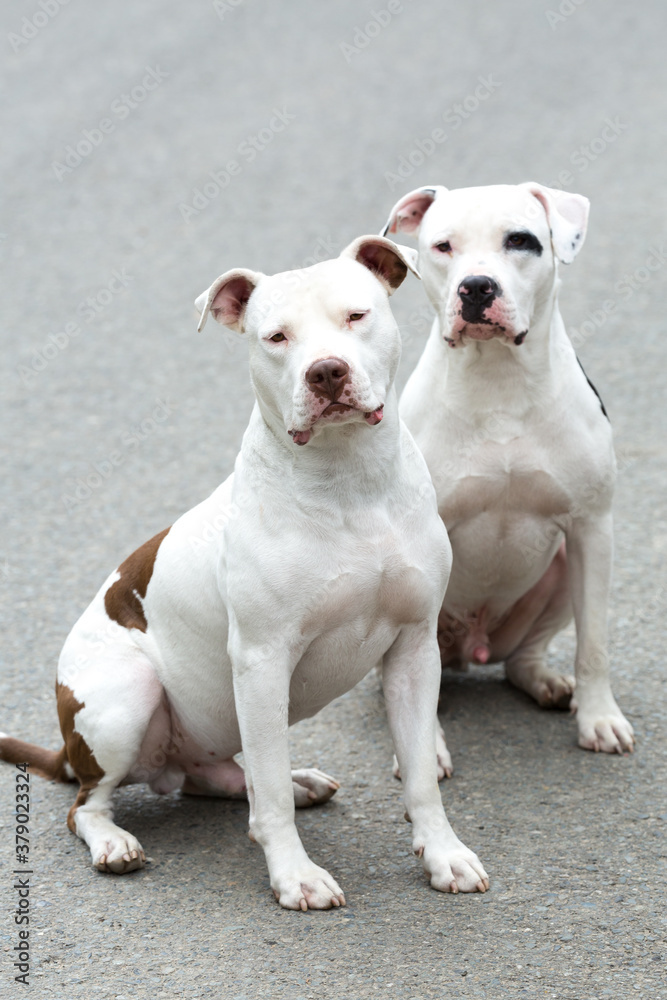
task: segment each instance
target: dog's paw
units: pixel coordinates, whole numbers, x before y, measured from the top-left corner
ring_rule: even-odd
[[[444,732],[439,725],[436,734],[436,746],[437,776],[439,781],[446,777],[449,778],[453,775],[453,768],[451,756],[446,745]]]
[[[439,727],[436,733],[436,746],[437,778],[438,782],[445,778],[452,778],[453,770],[452,758],[446,745],[443,729]],[[394,777],[401,780],[401,774],[399,764],[396,756],[394,756],[392,769]]]
[[[337,883],[327,871],[310,863],[272,880],[272,889],[278,902],[285,908],[304,911],[308,909],[327,909],[346,905],[344,894]]]
[[[541,708],[547,708],[566,709],[570,707],[571,702],[575,687],[575,677],[545,672],[535,679],[533,690],[529,692]]]
[[[317,769],[301,769],[292,771],[292,780],[294,792],[295,806],[300,809],[328,801],[337,791],[340,787],[339,781]]]
[[[91,852],[94,866],[97,870],[107,873],[122,874],[142,868],[146,865],[146,856],[138,840],[130,834],[119,829],[116,835],[106,837],[94,845]]]
[[[620,711],[619,709],[602,714],[582,713],[580,709],[577,715],[579,730],[579,745],[583,748],[597,752],[616,753],[621,754],[625,751],[632,752],[634,745],[634,735],[633,728]]]
[[[453,844],[441,846],[432,844],[425,846],[417,838],[413,844],[414,853],[422,859],[425,871],[430,875],[432,887],[438,891],[455,893],[462,892],[485,892],[489,887],[489,878],[478,857],[457,839]]]
[[[506,675],[511,684],[523,691],[536,701],[540,707],[545,708],[567,709],[571,703],[575,688],[575,681],[572,676],[558,674],[547,669],[542,660],[532,660],[522,661],[518,656],[514,659],[509,659],[505,665]]]

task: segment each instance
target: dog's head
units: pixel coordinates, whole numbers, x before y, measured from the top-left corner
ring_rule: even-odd
[[[263,414],[275,428],[282,425],[297,445],[304,445],[332,425],[363,423],[372,426],[382,421],[384,403],[395,376],[400,356],[400,336],[387,300],[413,266],[414,251],[400,247],[383,237],[365,236],[353,241],[338,258],[270,276],[240,268],[223,274],[194,303],[201,314],[200,330],[210,313],[219,322],[249,337],[251,379]]]
[[[437,312],[443,336],[453,347],[471,340],[481,341],[497,338],[519,347],[551,299],[557,276],[557,261],[567,264],[573,260],[584,242],[589,210],[589,199],[529,182],[515,186],[505,185],[449,190],[440,186],[427,186],[406,194],[393,208],[383,233],[411,233],[419,240],[419,268],[428,295]]]

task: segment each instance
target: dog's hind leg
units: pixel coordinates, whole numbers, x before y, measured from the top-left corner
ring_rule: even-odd
[[[135,836],[113,823],[112,794],[121,781],[116,775],[105,775],[91,790],[82,785],[77,799],[68,816],[68,827],[89,845],[93,864],[99,871],[120,874],[144,867],[146,858],[143,848]]]
[[[196,775],[188,774],[182,787],[184,794],[240,799],[248,798],[245,775],[242,767],[232,759],[214,765],[210,765],[200,771]],[[292,782],[296,808],[304,808],[328,801],[341,786],[334,778],[315,768],[292,770]]]
[[[568,709],[574,690],[574,680],[573,676],[557,674],[547,667],[547,651],[550,640],[572,620],[572,606],[567,577],[567,569],[564,545],[562,545],[544,576],[533,589],[519,604],[535,601],[539,608],[537,616],[516,648],[507,655],[499,657],[505,660],[505,669],[508,680],[515,686],[525,691],[542,707]],[[503,645],[502,627],[493,637],[494,651]]]
[[[101,871],[122,874],[144,866],[146,858],[140,843],[134,836],[113,823],[112,794],[121,783],[149,779],[150,775],[132,775],[145,735],[153,718],[162,708],[162,688],[149,663],[143,659],[129,663],[107,663],[77,676],[72,688],[64,684],[57,684],[58,709],[68,760],[81,787],[67,819],[69,829],[89,845],[94,867]]]

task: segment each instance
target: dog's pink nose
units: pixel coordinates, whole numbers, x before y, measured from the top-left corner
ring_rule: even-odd
[[[328,358],[313,363],[306,372],[305,379],[311,391],[332,401],[336,401],[340,395],[347,380],[350,370],[349,365],[340,358]]]

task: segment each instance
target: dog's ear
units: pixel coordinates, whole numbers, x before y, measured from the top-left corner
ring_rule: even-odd
[[[418,254],[415,250],[401,246],[382,236],[361,236],[343,250],[340,256],[349,256],[370,270],[384,286],[390,296],[400,286],[407,274],[408,269],[420,278],[416,266]]]
[[[448,190],[440,185],[429,185],[417,189],[405,195],[392,209],[387,222],[381,233],[382,237],[392,233],[401,232],[411,234],[416,234],[424,215],[439,193]]]
[[[239,332],[243,332],[243,320],[248,300],[263,275],[260,273],[245,269],[233,269],[217,278],[207,291],[203,292],[195,301],[195,307],[201,315],[197,331],[202,331],[210,312],[217,322]]]
[[[588,199],[581,195],[548,188],[533,182],[527,184],[528,190],[542,205],[546,213],[550,228],[553,250],[558,259],[565,264],[571,263],[583,245],[587,228],[590,203]]]

